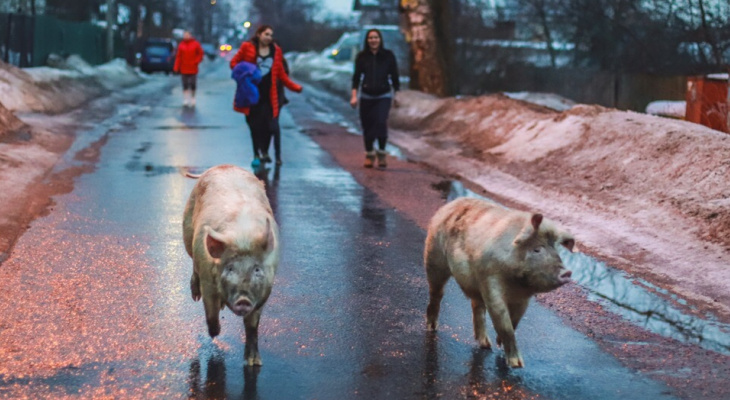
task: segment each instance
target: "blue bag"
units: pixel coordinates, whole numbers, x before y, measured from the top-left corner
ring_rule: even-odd
[[[235,107],[241,108],[250,107],[258,103],[260,96],[257,85],[261,80],[261,73],[256,64],[245,62],[241,62],[236,65],[232,71],[231,78],[235,80],[237,85],[234,101]]]

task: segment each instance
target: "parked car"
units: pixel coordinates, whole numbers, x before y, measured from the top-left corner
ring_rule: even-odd
[[[327,57],[337,62],[355,61],[354,60],[357,54],[362,48],[362,43],[360,39],[360,32],[344,32],[342,35],[334,45],[328,48],[327,53]]]
[[[204,52],[205,56],[207,56],[210,61],[211,61],[215,60],[218,54],[217,53],[216,46],[210,43],[201,43],[201,46]]]
[[[141,51],[140,66],[141,72],[150,73],[159,71],[168,74],[173,71],[175,60],[176,44],[172,39],[156,38],[150,38],[145,43]]]

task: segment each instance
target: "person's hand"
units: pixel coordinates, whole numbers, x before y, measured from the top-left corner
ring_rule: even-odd
[[[357,107],[358,100],[356,96],[352,96],[350,100],[350,104],[353,109]]]

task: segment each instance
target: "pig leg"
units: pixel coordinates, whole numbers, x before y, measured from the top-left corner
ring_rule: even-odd
[[[209,335],[213,337],[217,336],[220,332],[221,328],[219,318],[219,314],[222,302],[220,297],[217,293],[216,287],[212,284],[208,283],[201,284],[203,302],[206,316],[206,322],[208,327]]]
[[[193,271],[191,278],[190,285],[192,297],[194,301],[199,301],[201,297],[201,293],[199,277],[197,273]]]
[[[438,257],[433,249],[428,249],[426,253],[425,260],[427,277],[429,285],[429,302],[426,315],[427,323],[427,330],[436,331],[438,323],[438,318],[440,311],[440,304],[444,294],[444,288],[451,275],[444,256]]]
[[[245,354],[246,362],[248,366],[261,366],[262,362],[258,348],[258,329],[261,313],[261,309],[257,309],[245,317],[244,318],[244,322],[246,335]]]
[[[529,303],[529,299],[523,302],[519,302],[509,303],[508,306],[511,321],[512,321],[513,328],[516,332],[517,326],[525,312]],[[497,343],[500,347],[502,343],[501,337],[497,336]]]
[[[186,204],[183,219],[183,238],[186,251],[190,257],[193,257],[193,238],[194,234],[193,215],[194,210],[196,202],[195,199],[197,196],[197,186],[195,186]]]
[[[485,320],[486,307],[482,299],[472,299],[473,322],[475,338],[481,348],[490,349],[492,345],[486,333]]]
[[[482,293],[495,329],[503,345],[508,365],[513,368],[519,368],[524,367],[524,362],[517,348],[513,325],[510,316],[509,308],[504,300],[504,294],[501,288],[501,283],[496,279],[487,280],[488,288],[482,288]]]

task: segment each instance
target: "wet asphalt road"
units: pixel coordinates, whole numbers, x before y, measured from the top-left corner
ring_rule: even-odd
[[[506,369],[501,350],[479,350],[473,342],[470,306],[453,282],[448,286],[442,309],[440,331],[433,335],[425,332],[424,314],[428,293],[421,261],[425,231],[360,184],[296,126],[288,111],[281,116],[285,164],[262,174],[281,230],[282,258],[273,292],[263,314],[259,336],[263,368],[243,368],[243,323],[228,310],[222,312],[222,334],[214,340],[207,337],[202,305],[191,301],[188,284],[192,267],[181,240],[182,210],[195,181],[183,177],[178,168],[189,167],[196,173],[216,164],[229,163],[249,167],[251,149],[243,116],[230,111],[232,84],[224,67],[200,79],[199,105],[194,111],[180,108],[180,88],[159,85],[144,98],[119,107],[131,111],[79,133],[79,141],[57,171],[93,161],[95,171],[77,177],[72,192],[58,196],[48,214],[34,221],[0,269],[0,396],[7,398],[137,398],[364,399],[454,398],[647,399],[672,398],[669,388],[626,368],[539,304],[531,305],[516,335],[528,368],[517,370]],[[293,101],[306,108],[305,99],[291,96]]]

